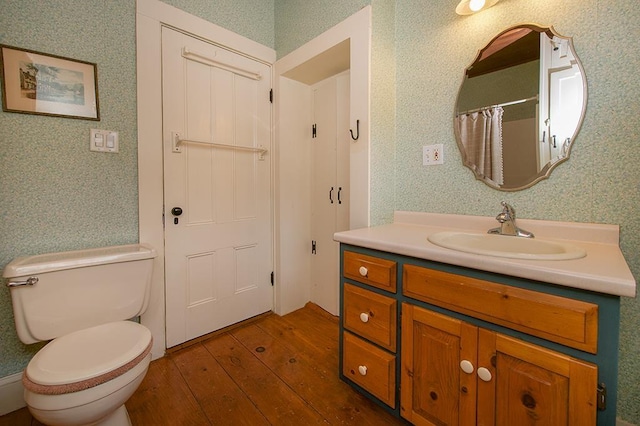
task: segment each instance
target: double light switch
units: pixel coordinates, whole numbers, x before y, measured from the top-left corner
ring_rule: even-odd
[[[118,132],[106,130],[92,129],[90,131],[90,150],[100,152],[119,152],[119,143]]]

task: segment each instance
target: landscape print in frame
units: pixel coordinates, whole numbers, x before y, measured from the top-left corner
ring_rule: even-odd
[[[0,44],[0,59],[2,74],[2,102],[4,111],[29,114],[37,114],[100,121],[96,64]]]

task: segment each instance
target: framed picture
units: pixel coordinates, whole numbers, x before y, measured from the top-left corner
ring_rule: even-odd
[[[2,98],[3,110],[9,112],[46,115],[100,121],[96,64],[0,44],[0,59],[2,74]]]

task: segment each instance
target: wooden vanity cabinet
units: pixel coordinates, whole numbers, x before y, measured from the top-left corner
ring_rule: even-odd
[[[341,243],[341,276],[340,377],[395,415],[417,425],[497,425],[582,426],[615,424],[620,308],[619,297],[445,264]],[[361,366],[365,367],[365,376],[358,371]]]
[[[347,251],[343,253],[342,274],[357,284],[343,283],[341,294],[341,377],[354,383],[390,408],[395,410],[397,403],[397,362],[396,357],[398,321],[398,304],[395,296],[397,271],[396,262],[360,253]]]
[[[404,302],[402,309],[401,415],[414,424],[453,425],[564,425],[587,426],[596,424],[596,408],[597,366],[556,352],[419,307]]]

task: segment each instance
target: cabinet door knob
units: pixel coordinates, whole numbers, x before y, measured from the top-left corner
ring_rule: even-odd
[[[366,267],[362,266],[359,268],[359,272],[361,276],[366,277],[368,274],[368,269]]]
[[[358,370],[361,375],[364,376],[367,374],[367,367],[362,365],[358,367]]]
[[[484,367],[480,367],[479,369],[478,367],[477,373],[480,379],[486,382],[487,382],[491,381],[492,377],[491,373],[488,369]]]
[[[369,316],[368,314],[363,312],[363,313],[360,314],[360,319],[363,323],[367,323],[369,320]]]
[[[469,361],[467,360],[463,360],[460,362],[460,366],[463,371],[468,374],[469,374],[473,373],[475,369],[474,368],[473,364]]]

